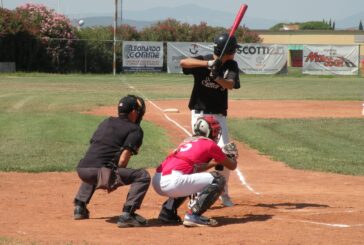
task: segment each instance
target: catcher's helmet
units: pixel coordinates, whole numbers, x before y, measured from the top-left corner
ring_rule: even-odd
[[[203,136],[209,138],[213,140],[217,143],[219,141],[221,133],[221,127],[219,123],[215,118],[216,117],[209,115],[211,116],[205,116],[198,118],[195,124],[194,125],[193,131],[195,136]]]
[[[146,108],[144,100],[141,97],[133,95],[128,95],[128,96],[121,98],[118,105],[118,115],[121,116],[121,115],[130,113],[132,110],[136,110],[138,116],[136,122],[137,123],[139,124],[141,121],[145,113]]]
[[[242,46],[238,45],[236,38],[233,36],[229,39],[229,35],[228,33],[223,33],[215,37],[214,42],[215,43],[214,50],[214,54],[218,56],[220,56],[224,48],[226,43],[229,40],[229,42],[228,43],[225,50],[225,54],[231,54],[235,53],[236,49],[241,47]]]

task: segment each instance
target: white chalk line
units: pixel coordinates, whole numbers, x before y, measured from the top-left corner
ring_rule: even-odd
[[[364,225],[364,224],[356,224],[352,225],[344,224],[335,224],[319,222],[304,220],[293,219],[285,218],[275,218],[273,219],[280,220],[293,221],[295,222],[306,223],[320,225],[331,227],[340,228],[346,228],[359,227],[363,227]]]
[[[280,210],[280,212],[285,213],[300,213],[303,215],[319,215],[336,214],[340,214],[351,213],[362,212],[358,210],[352,210],[334,211],[318,211],[310,209],[290,209],[288,210]]]
[[[134,86],[133,86],[126,81],[125,81],[124,77],[122,77],[120,76],[121,81],[127,85],[129,89],[133,89],[134,90],[141,95],[144,99],[150,103],[156,108],[161,111],[163,115],[165,118],[176,126],[189,136],[192,136],[192,134],[177,122],[164,113],[162,108],[160,107],[152,101],[147,97],[140,91]],[[237,167],[235,171],[242,185],[246,188],[251,192],[257,195],[260,195],[260,193],[255,191],[248,183],[245,178],[241,171],[240,171],[238,167]]]

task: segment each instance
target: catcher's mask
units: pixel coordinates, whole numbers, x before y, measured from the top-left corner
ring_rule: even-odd
[[[210,115],[209,116],[205,116],[198,118],[195,124],[193,129],[194,135],[199,136],[203,136],[209,138],[213,140],[217,143],[219,141],[221,134],[221,127],[219,123],[214,116]]]
[[[146,109],[145,103],[143,99],[141,97],[133,95],[128,95],[128,96],[121,98],[118,105],[118,115],[120,116],[125,114],[129,114],[131,111],[135,110],[137,114],[137,118],[135,123],[140,124],[141,121],[145,113]]]
[[[215,42],[214,50],[214,54],[218,56],[220,56],[223,50],[225,45],[229,38],[229,34],[227,33],[223,33],[214,38],[214,44]],[[227,45],[225,50],[225,54],[232,54],[236,52],[236,49],[241,47],[237,42],[235,36],[232,36],[229,41]]]

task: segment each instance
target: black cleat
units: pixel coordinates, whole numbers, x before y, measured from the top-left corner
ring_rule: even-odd
[[[143,217],[135,213],[128,213],[124,212],[123,214],[119,216],[119,218],[117,222],[118,227],[122,228],[131,227],[137,227],[144,226],[147,224],[147,220]]]
[[[88,219],[89,217],[89,210],[85,207],[87,206],[77,205],[76,204],[74,211],[74,218],[75,220],[79,220]]]
[[[182,223],[182,219],[178,215],[176,210],[171,210],[164,208],[163,207],[159,215],[158,219],[162,222],[166,224],[180,224]]]

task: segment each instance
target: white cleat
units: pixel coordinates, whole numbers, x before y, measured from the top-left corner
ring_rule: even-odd
[[[229,196],[226,194],[224,194],[220,196],[220,199],[223,205],[223,206],[227,207],[231,207],[235,205],[234,204],[231,200]]]

